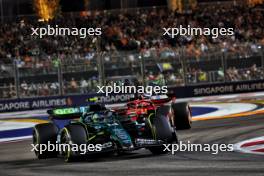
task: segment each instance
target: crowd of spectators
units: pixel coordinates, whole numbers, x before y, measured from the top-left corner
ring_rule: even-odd
[[[94,58],[96,50],[98,49],[93,41],[93,35],[84,39],[77,36],[46,36],[41,39],[37,36],[31,36],[31,28],[44,27],[48,24],[53,26],[57,25],[60,27],[75,27],[79,28],[84,27],[98,27],[102,28],[102,33],[100,45],[101,50],[114,53],[123,50],[133,50],[142,51],[151,50],[160,51],[167,48],[185,48],[186,54],[198,56],[215,48],[224,52],[228,51],[245,52],[245,50],[238,45],[241,43],[250,43],[253,51],[257,43],[264,44],[264,16],[263,9],[236,6],[236,7],[212,5],[203,7],[199,7],[191,13],[185,14],[179,14],[175,12],[170,12],[167,8],[162,8],[143,10],[137,10],[130,12],[99,12],[87,13],[83,15],[78,14],[61,16],[49,22],[48,23],[26,18],[18,22],[1,24],[0,31],[0,56],[2,62],[12,62],[15,58],[17,63],[23,66],[31,67],[33,63],[37,67],[47,67],[58,59],[64,60],[68,60],[73,63],[80,59],[84,59],[88,62]],[[234,28],[235,32],[235,36],[221,36],[215,39],[210,36],[180,36],[173,38],[162,35],[164,32],[162,28],[173,27],[179,27],[180,25],[185,26],[189,25],[193,27],[208,28],[212,28],[216,27],[221,28]]]
[[[227,81],[235,81],[252,80],[257,80],[264,79],[264,69],[262,68],[256,67],[255,63],[254,65],[251,66],[251,67],[243,69],[238,69],[235,67],[231,67],[227,69],[226,73],[226,77]]]
[[[171,12],[166,8],[137,9],[132,11],[112,11],[105,11],[62,15],[48,22],[41,22],[32,18],[23,18],[16,22],[10,23],[4,23],[0,25],[0,78],[6,77],[6,75],[13,76],[14,72],[11,65],[15,63],[18,68],[23,69],[28,69],[29,73],[22,72],[26,74],[21,76],[33,76],[38,74],[57,73],[59,64],[61,63],[67,66],[66,70],[70,72],[93,70],[97,70],[95,64],[98,51],[99,50],[110,55],[104,56],[104,62],[109,64],[113,68],[119,68],[114,63],[119,64],[120,58],[123,59],[123,63],[128,64],[132,67],[137,58],[132,54],[127,54],[125,58],[121,53],[126,52],[140,53],[145,57],[166,58],[193,58],[197,60],[202,59],[204,55],[210,54],[215,52],[226,53],[238,53],[242,57],[247,57],[252,53],[258,53],[259,49],[263,49],[264,41],[264,12],[263,7],[223,6],[210,4],[209,6],[202,6],[191,12],[180,14],[175,12]],[[31,36],[31,28],[44,27],[48,25],[71,28],[74,27],[80,28],[85,27],[102,28],[102,36],[97,39],[98,43],[93,40],[93,36],[83,39],[78,36],[47,36],[40,38],[37,36]],[[147,76],[147,81],[157,78],[164,77],[165,83],[171,85],[183,85],[185,80],[189,83],[201,83],[209,81],[209,74],[207,70],[189,68],[183,77],[184,71],[177,70],[167,73],[160,73],[154,76],[150,70]],[[217,39],[210,36],[180,36],[173,38],[162,35],[164,32],[162,28],[171,27],[179,27],[180,25],[204,28],[234,28],[235,36],[219,36]],[[41,83],[22,81],[20,88],[23,96],[38,95],[56,95],[59,91],[59,83],[48,81]],[[233,81],[254,79],[259,76],[262,70],[255,66],[243,69],[233,67],[226,70],[224,78],[224,71],[220,69],[216,71],[218,81],[224,80]],[[66,82],[63,88],[64,93],[86,93],[98,83],[95,79],[88,80],[77,78]],[[0,97],[11,97],[15,96],[15,86],[8,83],[0,86],[5,87]],[[74,65],[81,65],[82,67],[74,67]],[[73,65],[73,69],[67,68]]]
[[[19,96],[21,98],[31,97],[42,96],[53,96],[60,95],[60,93],[69,94],[85,94],[89,93],[96,92],[96,85],[98,85],[98,81],[96,80],[87,80],[82,78],[81,80],[75,80],[75,78],[71,78],[71,80],[69,81],[64,80],[62,84],[62,89],[60,88],[60,84],[58,81],[54,82],[48,82],[42,81],[44,82],[35,83],[23,80],[18,88]],[[3,99],[10,98],[16,98],[17,96],[16,88],[14,84],[10,83],[9,85],[5,84],[1,85],[0,88],[1,92],[0,93],[0,99],[3,98]]]

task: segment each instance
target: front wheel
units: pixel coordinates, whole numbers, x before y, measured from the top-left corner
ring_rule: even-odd
[[[34,151],[36,155],[39,159],[43,159],[57,156],[57,151],[48,151],[46,147],[46,149],[45,151],[39,151],[42,150],[41,144],[42,145],[44,145],[48,146],[48,142],[49,143],[55,146],[57,137],[58,130],[57,126],[52,123],[45,123],[41,124],[37,124],[33,129],[33,135],[32,133],[33,140],[33,144],[36,146],[37,150],[34,150]]]
[[[65,150],[61,153],[67,163],[68,162],[73,161],[79,158],[80,157],[80,145],[85,144],[86,146],[87,142],[87,134],[86,130],[82,125],[78,124],[70,124],[63,128],[62,132],[61,133],[61,144],[65,145]],[[74,151],[73,149],[73,145],[78,146],[78,149],[79,151]]]

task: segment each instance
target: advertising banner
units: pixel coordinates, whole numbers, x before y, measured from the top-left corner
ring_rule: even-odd
[[[113,95],[105,96],[102,94],[89,94],[85,95],[80,95],[62,96],[50,97],[30,98],[16,99],[10,100],[0,101],[0,112],[4,112],[21,111],[37,109],[44,109],[61,107],[76,106],[81,106],[96,103],[108,104],[115,103],[125,102],[131,99],[131,98],[135,96],[131,94],[127,94]]]
[[[244,93],[251,92],[264,91],[264,80],[260,80],[256,81],[246,81],[240,82],[224,83],[212,84],[204,85],[206,84],[200,85],[191,86],[179,87],[170,87],[169,89],[169,93],[171,96],[175,96],[179,98],[195,97],[204,96],[220,95],[229,94]]]
[[[0,101],[0,112],[4,112],[21,111],[37,109],[44,109],[61,107],[78,106],[82,106],[91,104],[95,103],[106,104],[120,103],[128,101],[135,96],[132,94],[112,94],[107,96],[103,94],[88,94],[84,95],[80,95],[58,96],[49,97],[29,98],[18,99],[6,100]],[[191,86],[179,87],[168,87],[169,95],[174,96],[178,98],[184,98],[204,96],[218,95],[229,94],[242,93],[251,92],[264,91],[264,79],[259,81],[237,82],[229,83],[225,83],[202,85]]]

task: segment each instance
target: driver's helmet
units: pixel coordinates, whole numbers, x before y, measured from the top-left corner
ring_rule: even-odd
[[[103,121],[104,118],[98,114],[96,113],[95,112],[91,118],[91,120],[94,124],[95,123]]]
[[[103,111],[99,112],[92,112],[84,113],[83,116],[83,121],[87,123],[92,123],[105,122],[109,122],[113,121],[113,112],[111,111]]]

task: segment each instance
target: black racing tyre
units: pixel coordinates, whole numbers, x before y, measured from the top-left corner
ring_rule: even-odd
[[[41,144],[46,145],[47,147],[48,143],[53,144],[55,145],[56,143],[58,131],[58,129],[56,125],[52,123],[44,123],[42,124],[37,124],[33,129],[33,133],[32,135],[33,139],[33,143],[34,145],[38,145],[37,147],[38,151],[34,150],[34,151],[36,155],[39,159],[43,159],[57,156],[57,151],[48,151],[48,150],[41,152],[39,151],[40,147]]]
[[[162,116],[163,115],[164,116],[170,113],[170,106],[163,105],[165,106],[161,106],[157,108],[156,113],[157,116]]]
[[[181,102],[183,103],[176,103],[172,104],[173,112],[174,110],[174,120],[173,118],[174,124],[177,130],[181,130],[190,129],[191,127],[192,122],[191,111],[189,104],[185,102]]]
[[[148,148],[150,152],[154,155],[159,155],[168,153],[168,151],[164,151],[164,146],[162,145],[163,146],[158,146],[150,147]]]
[[[173,127],[173,130],[171,143],[176,144],[180,143],[179,142],[178,135],[176,130],[177,129]]]
[[[172,138],[172,128],[170,123],[166,116],[157,116],[157,117],[153,119],[153,126],[155,129],[156,135],[156,139],[166,141],[170,141]]]
[[[166,143],[172,142],[173,138],[173,131],[170,123],[166,116],[162,115],[158,116],[157,115],[154,119],[153,117],[153,125],[152,123],[155,133],[155,137],[157,140],[161,140],[165,142]],[[161,154],[167,153],[167,151],[164,151],[164,147],[163,145],[161,146],[149,147],[148,149],[154,154],[156,155]]]
[[[87,144],[87,132],[84,126],[80,124],[70,124],[66,126],[65,126],[62,131],[61,134],[61,144],[65,144],[67,145],[66,150],[62,152],[63,157],[64,157],[66,162],[71,162],[81,157],[80,153],[75,151],[72,151],[70,147],[71,144],[76,144],[79,146],[82,144]]]

